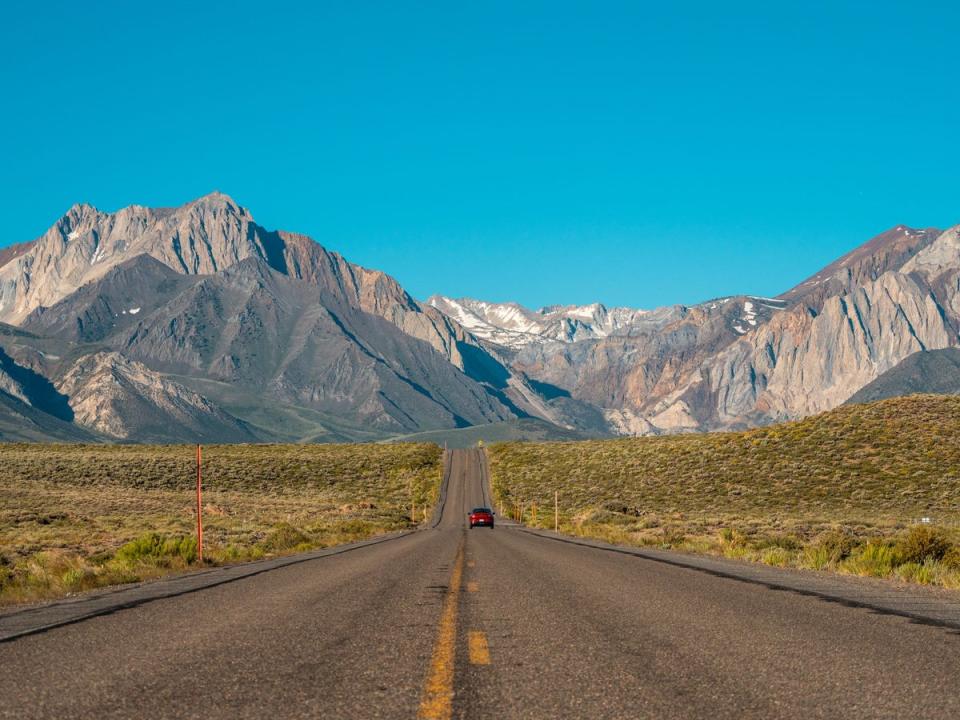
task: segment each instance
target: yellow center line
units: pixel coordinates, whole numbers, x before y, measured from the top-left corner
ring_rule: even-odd
[[[479,588],[479,583],[475,581],[469,581],[467,584],[467,590],[472,593],[478,592]]]
[[[464,563],[464,538],[461,537],[448,591],[445,597],[440,622],[439,629],[432,656],[430,670],[422,693],[418,716],[422,720],[449,720],[452,715],[452,708],[458,603]]]
[[[490,665],[490,654],[487,639],[485,633],[481,631],[470,631],[468,635],[469,659],[471,664],[476,665]]]

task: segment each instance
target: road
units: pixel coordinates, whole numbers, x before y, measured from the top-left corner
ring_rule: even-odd
[[[502,520],[496,530],[465,528],[467,509],[489,503],[479,451],[453,451],[444,509],[435,527],[381,543],[280,568],[194,592],[158,600],[0,643],[0,717],[7,718],[759,718],[960,717],[960,633],[956,630],[629,555],[566,543],[528,533]]]

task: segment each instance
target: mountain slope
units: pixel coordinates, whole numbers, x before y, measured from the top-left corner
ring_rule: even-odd
[[[778,298],[736,297],[653,311],[602,337],[571,338],[568,342],[526,341],[510,356],[513,370],[602,412],[610,429],[621,434],[641,434],[741,427],[800,417],[836,407],[868,383],[915,352],[958,345],[960,301],[960,236],[956,228],[942,233],[898,226],[865,243]],[[439,299],[436,306],[461,316],[465,308]],[[483,321],[494,324],[494,331],[485,330],[485,337],[496,337],[495,315],[486,314]],[[643,324],[644,317],[658,317],[660,322]],[[473,300],[467,308],[488,306]],[[575,416],[565,417],[576,426]]]
[[[18,363],[2,349],[0,349],[0,442],[36,441],[99,442],[101,437],[74,423],[74,414],[67,397],[59,392],[47,378]],[[10,335],[8,328],[0,328],[6,331],[3,335]]]
[[[484,424],[550,412],[526,381],[455,322],[433,308],[419,305],[390,275],[353,265],[305,236],[261,228],[248,211],[223,194],[214,193],[177,208],[153,209],[134,205],[111,214],[77,204],[41,238],[27,244],[0,268],[0,318],[36,336],[37,341],[14,343],[19,359],[81,396],[85,376],[122,378],[128,395],[113,407],[145,408],[150,396],[158,414],[163,414],[157,387],[184,398],[201,390],[192,407],[208,403],[221,436],[239,437],[231,409],[267,426],[242,426],[261,437],[349,439]],[[148,432],[132,410],[119,421],[95,421],[93,413],[77,413],[81,421],[123,438],[136,439]],[[177,424],[187,433],[192,424],[185,418]],[[95,406],[93,397],[85,397],[84,406]]]
[[[887,271],[899,271],[908,260],[935,241],[942,232],[934,228],[916,229],[901,224],[882,233],[831,263],[779,297],[790,303],[801,303],[818,311],[826,298],[852,291],[856,287],[876,280]]]
[[[212,443],[254,442],[260,438],[248,426],[196,393],[151,371],[142,364],[130,360],[115,352],[97,352],[83,357],[58,380],[56,387],[68,397],[75,423],[114,439],[158,443],[197,442]]]
[[[848,404],[872,402],[878,400],[916,394],[934,394],[953,395],[960,394],[960,348],[953,347],[940,350],[914,353],[863,387],[847,400]]]
[[[461,369],[465,369],[461,348],[464,344],[476,348],[478,343],[440,313],[413,300],[394,279],[384,273],[351,264],[338,254],[327,250],[307,236],[281,231],[270,231],[256,224],[250,212],[222,193],[215,192],[179,207],[154,209],[135,205],[107,214],[85,204],[75,205],[45,234],[33,242],[23,244],[0,269],[0,321],[18,324],[36,309],[52,305],[107,273],[110,269],[140,255],[148,255],[181,275],[212,275],[248,258],[260,259],[277,272],[316,285],[345,304],[386,319],[410,335],[426,341]]]
[[[223,194],[214,193],[177,208],[130,207],[111,214],[78,204],[41,237],[0,255],[0,344],[16,371],[0,385],[10,400],[74,425],[56,414],[59,401],[87,425],[129,440],[158,431],[139,422],[149,406],[192,437],[202,416],[225,437],[304,439],[370,439],[516,421],[530,416],[561,426],[563,432],[645,434],[741,427],[800,417],[836,407],[912,353],[960,346],[960,231],[915,230],[900,225],[860,246],[777,298],[735,296],[650,310],[561,305],[532,311],[515,304],[439,297],[421,305],[387,274],[354,265],[304,235],[261,228],[248,211]],[[36,374],[67,399],[26,395],[17,382],[17,367]],[[123,388],[122,400],[100,409],[86,381]],[[179,399],[165,408],[163,394]]]
[[[115,267],[99,280],[84,287],[50,308],[33,311],[21,327],[33,333],[105,346],[158,372],[224,384],[261,395],[264,402],[275,401],[349,419],[349,424],[378,430],[382,434],[495,422],[517,416],[510,403],[493,388],[479,384],[460,371],[428,343],[405,334],[392,323],[344,303],[317,283],[298,280],[278,272],[258,258],[249,258],[213,275],[181,276],[147,255],[142,255]]]

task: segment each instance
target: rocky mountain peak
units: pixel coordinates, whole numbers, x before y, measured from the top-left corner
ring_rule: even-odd
[[[230,196],[217,190],[216,190],[188,203],[183,206],[185,208],[190,208],[211,213],[215,215],[221,213],[243,217],[252,221],[253,218],[249,210],[238,203]]]
[[[927,246],[902,267],[904,272],[919,272],[931,279],[945,271],[951,271],[956,272],[960,267],[960,224],[941,233]]]
[[[553,305],[531,310],[515,302],[494,303],[468,298],[457,299],[434,295],[426,302],[477,336],[489,342],[515,350],[528,346],[551,342],[568,343],[604,337],[627,331],[637,323],[648,319],[648,311],[629,308],[607,308],[599,302],[586,305]]]
[[[52,229],[40,239],[44,240],[55,229],[59,231],[60,239],[67,241],[74,240],[83,232],[97,223],[104,214],[88,203],[74,203],[57,222]]]
[[[154,209],[134,204],[112,213],[104,213],[87,204],[76,204],[40,238],[0,265],[0,320],[17,324],[37,307],[50,306],[85,284],[100,278],[111,268],[141,254],[148,254],[181,274],[209,274],[217,272],[251,256],[262,257],[282,267],[282,251],[275,236],[255,224],[249,212],[226,194],[214,192],[178,207]]]
[[[918,229],[901,224],[887,230],[842,256],[779,297],[789,303],[801,302],[815,310],[819,310],[827,298],[840,293],[849,292],[856,287],[876,280],[887,271],[901,271],[909,261],[933,243],[942,232],[934,228]]]

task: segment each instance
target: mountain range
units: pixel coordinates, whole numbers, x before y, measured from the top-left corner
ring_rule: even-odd
[[[502,437],[536,431],[537,436],[635,435],[737,428],[804,416],[837,406],[915,353],[960,346],[960,231],[896,227],[864,244],[778,297],[734,296],[646,310],[588,305],[528,309],[516,304],[434,296],[424,303],[412,298],[389,274],[356,266],[304,235],[263,229],[246,209],[220,192],[174,208],[127,207],[112,214],[76,204],[39,239],[0,249],[0,439],[15,440],[162,442],[353,441],[433,434],[489,424]]]

